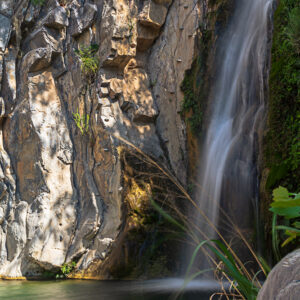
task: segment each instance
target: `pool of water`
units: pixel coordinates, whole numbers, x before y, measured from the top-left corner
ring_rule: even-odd
[[[69,299],[76,300],[82,299],[121,300],[135,300],[174,299],[174,297],[181,289],[184,282],[180,279],[164,279],[160,280],[138,281],[82,281],[76,280],[54,281],[0,281],[0,299],[26,300],[45,299],[65,300]],[[209,281],[195,281],[189,283],[180,299],[185,300],[207,300],[213,292],[217,291],[219,287],[217,283]]]

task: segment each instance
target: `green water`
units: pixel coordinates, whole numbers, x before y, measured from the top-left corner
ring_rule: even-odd
[[[27,300],[43,299],[68,300],[86,299],[115,300],[160,300],[169,299],[182,287],[182,282],[177,280],[161,280],[141,282],[129,281],[89,281],[67,280],[65,281],[0,281],[0,299]],[[187,291],[181,299],[188,300],[204,300],[208,299],[212,292],[200,290],[199,287],[195,287],[191,290]]]

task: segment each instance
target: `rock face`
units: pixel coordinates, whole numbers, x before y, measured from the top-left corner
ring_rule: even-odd
[[[44,5],[35,5],[29,0],[5,0],[0,2],[0,102],[1,106],[0,163],[0,276],[13,278],[28,276],[38,276],[46,270],[57,271],[63,263],[76,260],[78,272],[84,272],[97,262],[97,268],[101,268],[101,262],[109,260],[111,248],[118,242],[126,215],[123,210],[122,167],[120,156],[121,151],[132,151],[130,145],[119,140],[119,136],[140,149],[174,174],[185,185],[187,174],[187,159],[185,125],[179,114],[183,97],[180,87],[186,69],[190,68],[194,55],[196,29],[203,16],[197,1],[159,0],[97,0],[91,1],[69,0],[46,0]],[[81,66],[85,63],[76,50],[85,49],[91,50],[93,45],[97,45],[95,52],[90,52],[89,57],[95,59],[96,71],[90,74]],[[84,135],[77,126],[73,117],[76,112],[82,117],[90,118]],[[110,274],[103,269],[100,278],[109,278]]]
[[[295,300],[299,299],[300,291],[300,250],[296,250],[285,257],[273,268],[262,288],[259,293],[257,299],[260,300],[270,299],[271,300],[283,300],[287,299],[291,300]]]

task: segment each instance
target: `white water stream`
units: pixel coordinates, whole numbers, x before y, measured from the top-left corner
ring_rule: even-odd
[[[258,135],[260,137],[265,121],[266,113],[265,104],[265,89],[268,70],[268,32],[272,11],[273,0],[237,0],[236,10],[226,31],[220,40],[217,52],[215,84],[212,88],[209,107],[208,127],[205,135],[199,167],[197,199],[199,206],[216,226],[220,225],[220,205],[224,208],[230,217],[242,227],[249,226],[251,215],[250,211],[256,201],[258,193],[257,172]],[[215,234],[213,229],[200,219],[199,226],[208,238],[214,238]]]

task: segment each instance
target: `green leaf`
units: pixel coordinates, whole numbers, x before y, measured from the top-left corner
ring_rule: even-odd
[[[275,229],[280,230],[284,230],[292,232],[299,233],[300,235],[300,229],[295,229],[297,228],[286,226],[282,226],[280,225],[275,227],[277,228]]]
[[[300,199],[300,193],[296,194],[292,194],[290,195],[294,196],[294,200],[296,200]]]
[[[292,224],[295,228],[296,228],[300,229],[300,222],[297,222],[297,221]]]
[[[280,208],[274,207],[273,207],[269,209],[270,211],[286,218],[286,219],[290,219],[300,217],[300,207],[290,207],[284,208],[278,207]]]
[[[151,197],[151,204],[153,205],[154,209],[155,209],[166,219],[171,223],[172,223],[178,227],[182,230],[185,231],[185,227],[178,222],[171,216],[163,210],[160,206],[156,204],[154,200]]]
[[[277,261],[279,261],[281,257],[279,249],[278,234],[276,229],[277,219],[277,215],[275,212],[272,219],[272,246],[275,257]]]
[[[289,238],[288,238],[282,243],[281,247],[284,247],[285,246],[297,238],[297,235],[295,234],[291,234]]]
[[[258,256],[258,258],[260,262],[261,263],[264,270],[265,274],[269,274],[271,270],[271,268],[263,257]]]
[[[277,201],[272,203],[271,206],[274,207],[280,207],[284,208],[289,207],[298,207],[296,206],[300,207],[300,199],[291,199],[291,197],[289,201],[283,200],[285,201]]]
[[[279,187],[273,190],[273,200],[276,201],[283,201],[290,200],[289,195],[289,193],[287,189],[283,187],[279,186]]]

